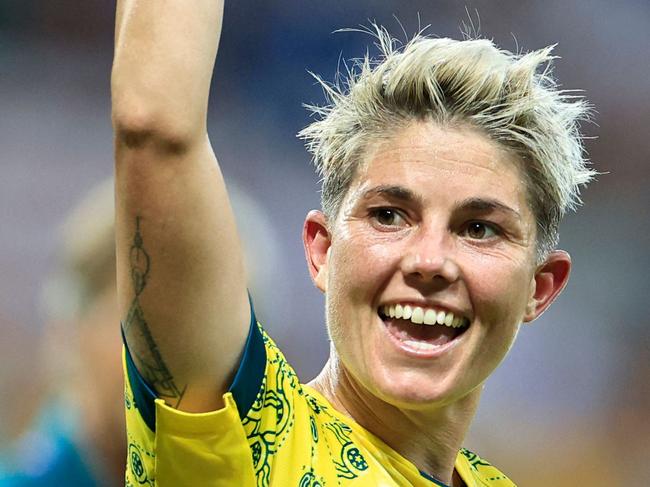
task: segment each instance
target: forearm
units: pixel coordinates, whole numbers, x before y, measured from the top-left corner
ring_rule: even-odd
[[[117,7],[116,45],[112,80],[113,118],[115,133],[116,237],[117,245],[118,299],[125,337],[136,366],[146,380],[169,404],[191,411],[205,411],[217,408],[237,365],[247,334],[250,316],[242,252],[224,181],[206,132],[206,118],[208,94],[223,14],[223,0],[119,0]]]
[[[224,0],[118,0],[116,21],[115,50],[111,84],[112,92],[113,120],[118,138],[121,130],[168,131],[178,137],[202,137],[205,132],[209,87],[221,29]]]

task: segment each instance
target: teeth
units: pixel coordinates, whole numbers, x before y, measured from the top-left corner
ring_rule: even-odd
[[[415,324],[436,325],[436,324],[456,328],[461,328],[469,325],[467,319],[459,316],[455,316],[452,312],[438,311],[432,309],[428,309],[420,307],[412,307],[408,305],[398,305],[386,305],[381,308],[382,312],[386,317],[409,320]]]
[[[395,318],[399,318],[398,319],[403,317],[403,313],[404,311],[402,306],[398,304],[395,308]]]
[[[422,324],[424,320],[424,313],[421,307],[415,307],[412,314],[411,319],[412,322],[418,324]]]
[[[403,309],[403,314],[402,319],[407,319],[405,320],[411,319],[412,313],[413,313],[412,309],[409,305],[405,305]]]
[[[432,309],[428,309],[424,315],[424,324],[428,325],[432,325],[436,324],[436,313]]]

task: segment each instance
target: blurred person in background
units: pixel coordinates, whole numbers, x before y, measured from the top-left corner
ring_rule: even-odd
[[[123,485],[126,450],[122,392],[123,382],[119,357],[121,344],[114,332],[115,324],[119,319],[115,286],[114,203],[111,181],[106,181],[88,193],[61,227],[62,242],[57,269],[44,285],[43,303],[47,320],[44,341],[43,356],[40,360],[45,391],[43,401],[32,425],[14,447],[11,469],[13,473],[0,481],[1,486],[68,486],[83,487]]]
[[[323,179],[323,211],[310,211],[304,223],[303,238],[311,278],[326,297],[326,319],[331,340],[330,358],[319,377],[304,386],[256,319],[250,302],[240,243],[225,184],[207,135],[206,117],[209,86],[222,20],[223,2],[167,2],[162,9],[151,2],[118,1],[112,86],[116,157],[118,291],[125,341],[126,404],[129,448],[127,484],[309,486],[334,483],[364,485],[514,486],[504,474],[460,446],[477,408],[483,384],[510,350],[522,322],[534,321],[565,287],[571,266],[569,255],[556,249],[560,218],[579,203],[579,186],[589,181],[594,173],[586,167],[577,123],[586,113],[586,104],[560,91],[549,74],[551,47],[523,55],[498,50],[490,41],[416,38],[401,50],[382,28],[375,31],[382,54],[380,61],[363,60],[352,69],[344,91],[322,82],[332,105],[314,110],[322,118],[302,131]]]

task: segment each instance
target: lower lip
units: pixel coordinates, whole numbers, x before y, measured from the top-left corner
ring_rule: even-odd
[[[392,343],[403,353],[411,357],[421,359],[431,359],[439,357],[455,348],[462,340],[468,330],[466,330],[461,334],[450,341],[433,349],[427,350],[417,349],[406,343],[400,340],[389,332],[388,327],[381,317],[379,317],[384,332]]]

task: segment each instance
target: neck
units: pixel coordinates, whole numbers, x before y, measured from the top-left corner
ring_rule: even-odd
[[[397,406],[384,401],[372,394],[349,374],[337,357],[332,356],[319,375],[309,385],[326,397],[336,409],[354,420],[412,463],[421,471],[433,476],[448,485],[462,485],[459,477],[454,474],[454,464],[457,455],[479,402],[481,387],[470,394],[455,401],[412,409]]]

